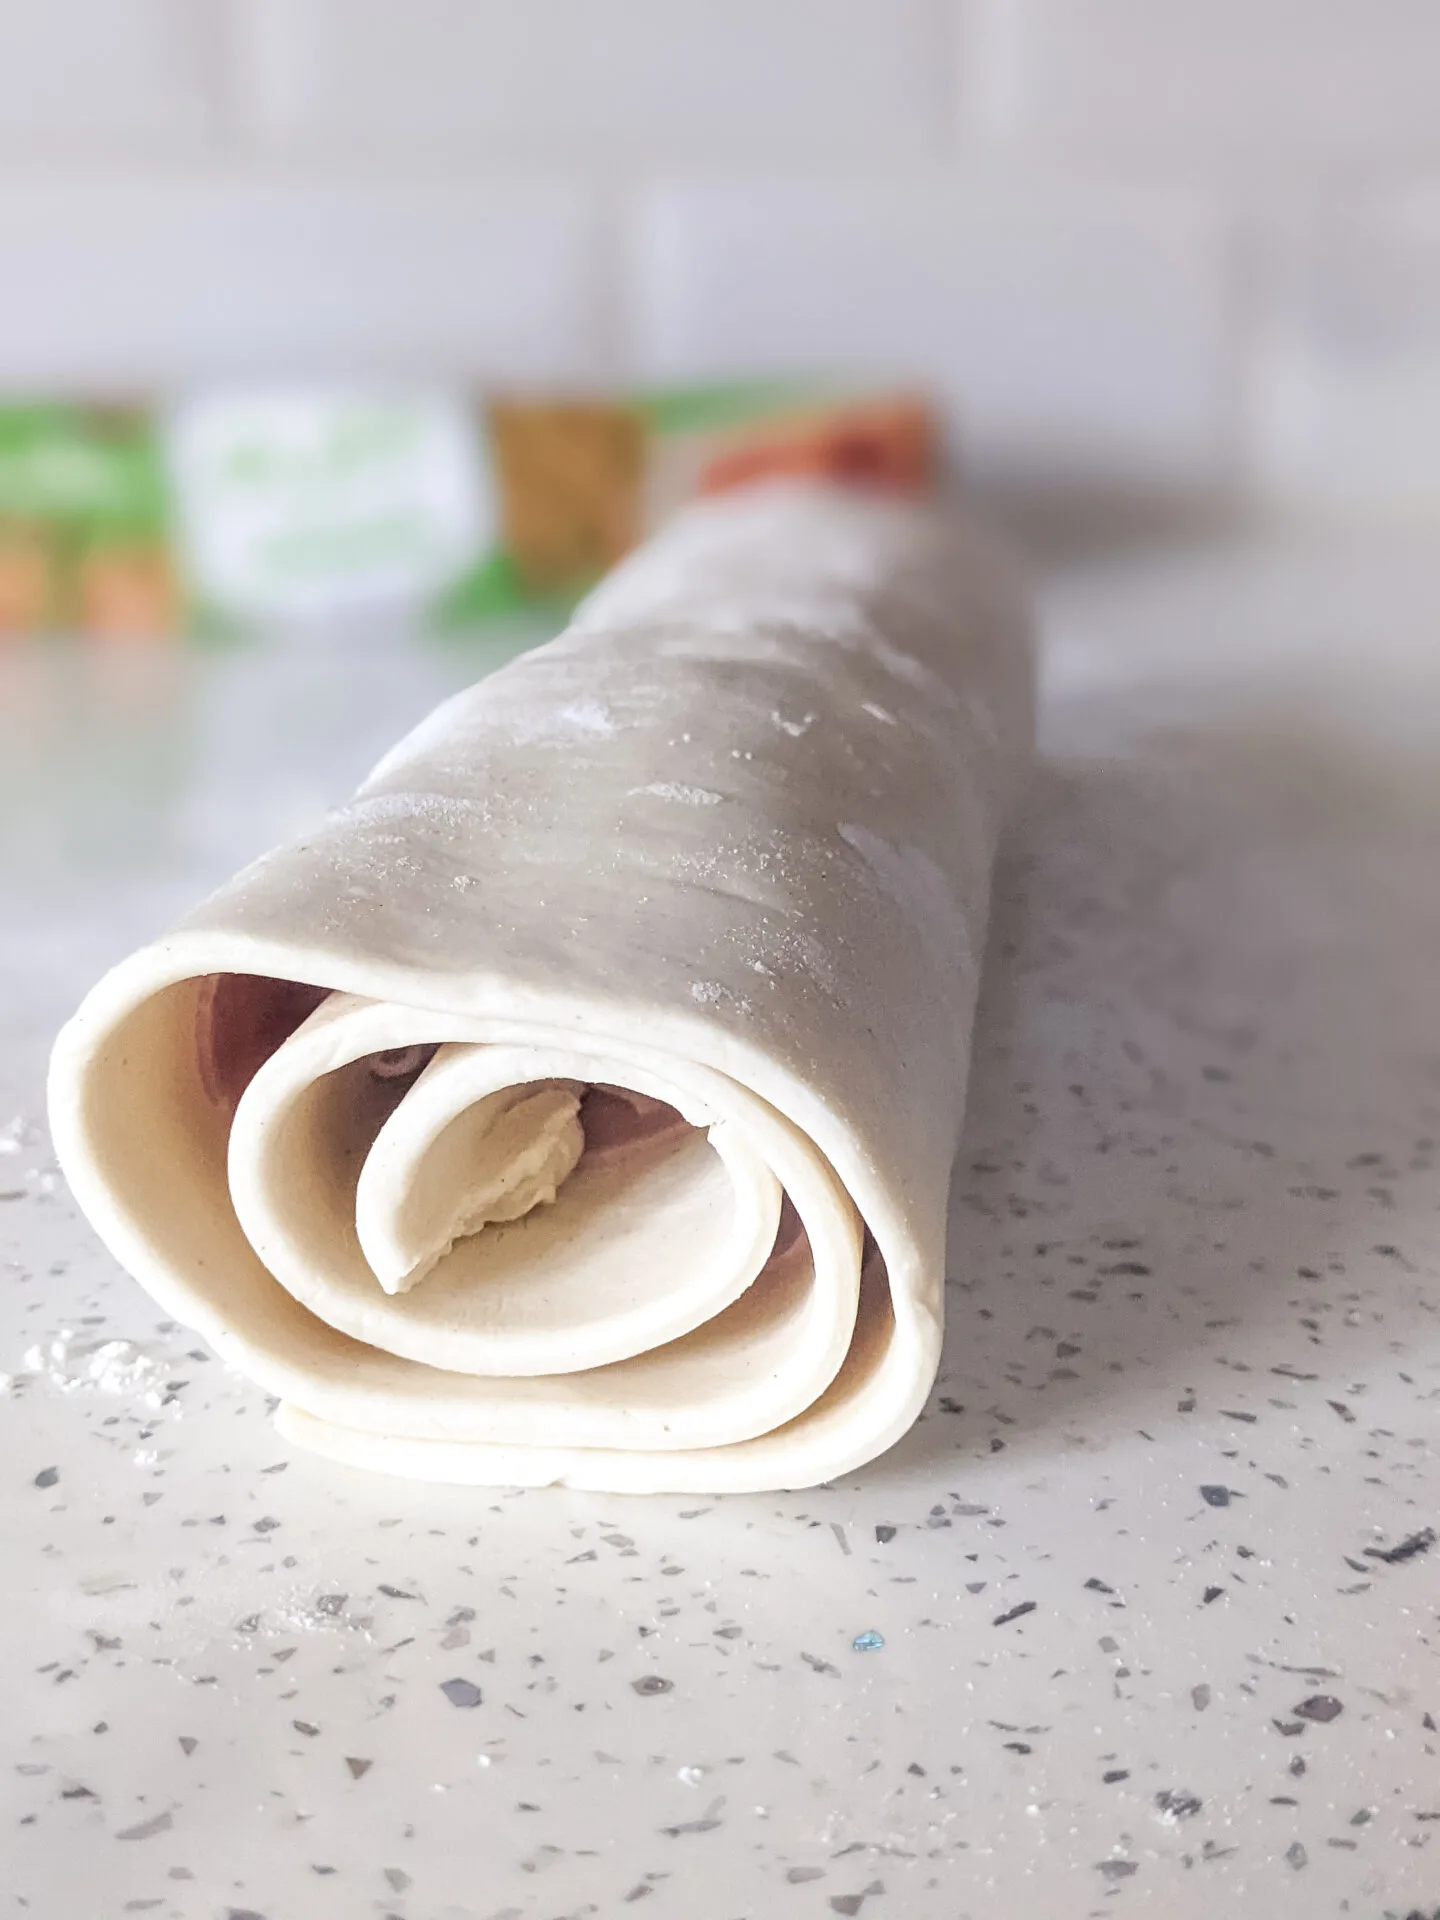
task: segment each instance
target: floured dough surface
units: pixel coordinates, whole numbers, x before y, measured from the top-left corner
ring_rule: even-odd
[[[922,1406],[939,1358],[946,1189],[960,1119],[996,835],[1030,742],[1031,678],[1025,613],[1006,557],[950,510],[785,484],[694,508],[599,587],[564,635],[442,706],[387,755],[355,797],[302,840],[262,859],[99,984],[57,1041],[50,1090],[56,1147],[79,1200],[116,1255],[165,1306],[281,1400],[282,1430],[330,1457],[401,1474],[484,1483],[713,1490],[806,1485],[861,1464],[900,1437]]]

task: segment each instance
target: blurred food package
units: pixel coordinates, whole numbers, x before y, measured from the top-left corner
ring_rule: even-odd
[[[169,634],[181,625],[182,598],[160,434],[154,415],[139,407],[29,402],[0,406],[0,634],[65,630],[102,635]]]
[[[789,381],[622,394],[464,397],[446,389],[345,386],[227,387],[163,407],[24,402],[0,406],[0,633],[62,631],[106,637],[239,633],[373,612],[399,613],[436,632],[532,610],[560,613],[656,525],[690,499],[775,475],[807,475],[908,492],[926,490],[936,479],[938,434],[929,408],[915,397]]]

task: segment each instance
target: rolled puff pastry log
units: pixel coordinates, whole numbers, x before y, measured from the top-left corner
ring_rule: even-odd
[[[330,1458],[432,1480],[636,1491],[798,1488],[856,1468],[899,1439],[921,1410],[939,1361],[947,1184],[959,1130],[996,835],[1030,743],[1032,681],[1027,619],[1011,566],[987,535],[951,511],[787,482],[695,507],[600,585],[562,636],[441,706],[385,757],[353,799],[304,839],[262,858],[96,986],[56,1042],[49,1090],[54,1139],[71,1187],[103,1240],[160,1304],[279,1400],[282,1432]]]

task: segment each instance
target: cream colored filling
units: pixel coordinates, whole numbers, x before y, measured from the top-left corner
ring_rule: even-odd
[[[459,1241],[490,1225],[519,1220],[537,1207],[553,1204],[560,1188],[578,1163],[585,1146],[578,1091],[566,1086],[506,1089],[474,1104],[440,1136],[405,1200],[403,1236],[367,1234],[368,1216],[392,1205],[383,1130],[357,1188],[357,1227],[374,1275],[387,1294],[404,1294],[424,1280]]]

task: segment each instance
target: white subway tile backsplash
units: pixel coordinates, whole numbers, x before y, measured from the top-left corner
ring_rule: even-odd
[[[246,0],[249,110],[262,135],[283,144],[336,143],[369,151],[492,146],[497,141],[564,152],[580,145],[628,154],[693,150],[697,143],[743,158],[758,146],[771,150],[875,144],[883,150],[937,140],[948,126],[947,40],[941,0],[559,0]]]
[[[1365,209],[1353,207],[1293,234],[1271,262],[1252,392],[1253,476],[1260,491],[1273,499],[1329,508],[1381,507],[1402,511],[1440,512],[1440,194]]]
[[[990,131],[1021,140],[1159,157],[1181,154],[1218,169],[1242,170],[1260,155],[1342,164],[1440,147],[1437,77],[1440,73],[1440,7],[1432,0],[969,0],[975,26],[966,43],[983,70],[974,81]]]
[[[188,0],[29,0],[0,0],[0,150],[22,145],[50,153],[71,148],[194,147],[211,131],[217,114],[221,50],[215,10]]]
[[[107,186],[12,184],[0,188],[0,258],[5,264],[5,297],[0,303],[0,386],[166,384],[219,374],[376,371],[512,379],[564,379],[593,373],[596,363],[596,295],[588,203],[580,193],[562,187],[511,185],[496,189],[254,183],[209,178],[178,183],[142,180]]]
[[[951,406],[973,465],[1023,482],[1246,483],[1277,499],[1440,508],[1440,210],[1412,184],[1440,177],[1440,0],[126,0],[0,0],[0,387],[174,385],[210,375],[379,372],[542,382],[657,376],[838,369],[926,383]]]
[[[639,211],[636,235],[636,321],[640,371],[665,377],[817,369],[861,372],[924,382],[952,404],[973,465],[989,473],[1042,482],[1083,478],[1122,483],[1144,476],[1180,485],[1213,483],[1223,476],[1232,436],[1226,264],[1221,237],[1206,210],[1188,200],[1065,188],[945,187],[764,185],[677,186],[656,191]]]

